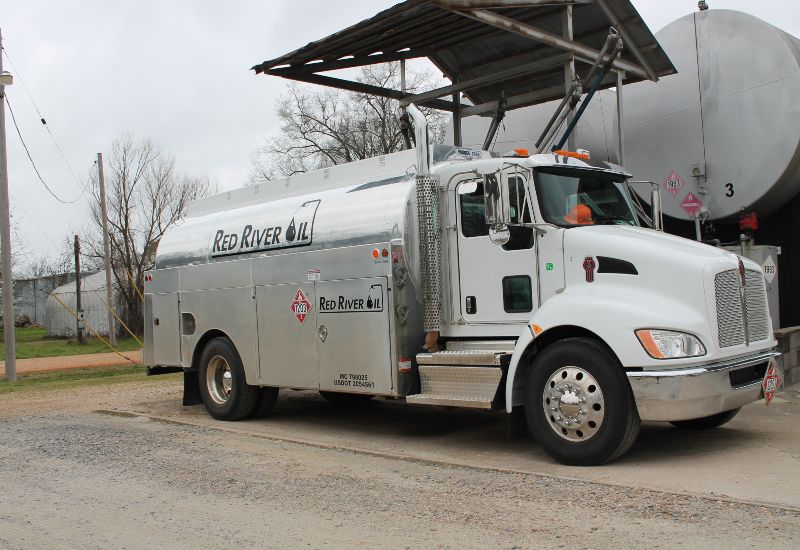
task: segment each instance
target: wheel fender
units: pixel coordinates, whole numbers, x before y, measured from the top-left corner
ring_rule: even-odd
[[[534,338],[529,325],[523,329],[517,341],[510,362],[506,382],[505,394],[506,398],[506,409],[508,413],[511,413],[514,405],[513,400],[513,390],[517,368],[522,357],[528,347],[532,342]],[[535,323],[532,319],[531,324]]]
[[[568,327],[576,332],[589,333],[605,343],[612,351],[624,367],[637,366],[660,366],[658,362],[647,355],[635,335],[635,330],[641,328],[660,328],[677,330],[703,335],[708,333],[708,321],[701,311],[636,288],[613,287],[609,285],[601,294],[590,284],[565,291],[547,300],[532,317],[528,325],[521,332],[512,355],[506,380],[506,408],[509,413],[514,405],[514,388],[518,368],[522,358],[534,340],[543,338],[554,330]],[[540,331],[534,335],[534,330]]]

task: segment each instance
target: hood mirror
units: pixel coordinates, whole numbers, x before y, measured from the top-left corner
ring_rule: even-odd
[[[492,243],[500,246],[504,245],[508,243],[510,239],[510,231],[509,227],[505,224],[497,224],[489,226],[489,237]]]

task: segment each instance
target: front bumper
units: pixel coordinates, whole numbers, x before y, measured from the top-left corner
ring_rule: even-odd
[[[701,418],[737,408],[757,400],[762,396],[761,379],[757,374],[764,371],[770,361],[775,361],[782,386],[784,380],[783,371],[778,352],[771,350],[753,355],[697,367],[668,370],[627,372],[641,419],[652,421],[675,421]]]

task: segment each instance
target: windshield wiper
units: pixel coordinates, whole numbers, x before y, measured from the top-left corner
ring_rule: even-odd
[[[592,219],[595,224],[614,224],[617,222],[623,222],[628,225],[635,225],[629,218],[622,216],[599,216]]]

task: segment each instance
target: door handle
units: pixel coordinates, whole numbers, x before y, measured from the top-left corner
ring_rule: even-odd
[[[328,330],[326,326],[324,325],[320,325],[318,329],[318,335],[321,341],[325,342],[328,336]]]

